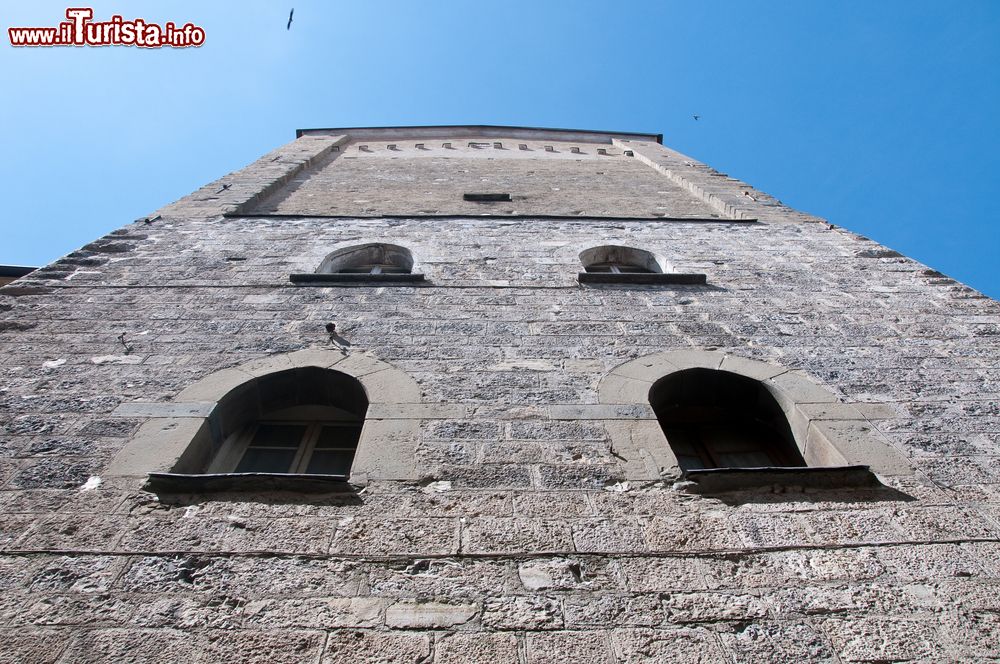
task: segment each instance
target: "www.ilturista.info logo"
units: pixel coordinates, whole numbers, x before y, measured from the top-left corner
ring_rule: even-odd
[[[113,15],[109,21],[93,22],[93,8],[68,8],[65,13],[67,20],[54,27],[8,27],[8,34],[11,45],[17,47],[88,46],[134,46],[146,48],[158,48],[165,47],[180,48],[201,46],[205,41],[205,29],[190,23],[178,27],[173,21],[161,25],[138,18],[129,21],[118,15]]]

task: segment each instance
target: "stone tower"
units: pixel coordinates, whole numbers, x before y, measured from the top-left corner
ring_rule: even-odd
[[[1000,654],[1000,308],[996,302],[882,246],[808,215],[661,145],[657,135],[481,126],[301,130],[294,141],[180,200],[0,289],[0,662],[514,663],[991,661]]]

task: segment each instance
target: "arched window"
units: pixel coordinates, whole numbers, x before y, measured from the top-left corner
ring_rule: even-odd
[[[648,251],[630,247],[614,245],[605,245],[584,250],[579,257],[584,269],[578,276],[579,283],[664,284],[701,284],[707,280],[704,274],[674,272],[665,261]]]
[[[397,245],[378,243],[372,243],[341,249],[333,252],[324,259],[317,272],[321,273],[358,274],[403,274],[412,272],[413,259],[410,251]]]
[[[682,470],[724,468],[802,467],[806,464],[796,445],[789,423],[774,397],[759,381],[726,371],[701,368],[693,368],[673,373],[654,383],[650,391],[650,401],[665,436]]]
[[[421,388],[410,376],[389,364],[366,354],[311,348],[283,354],[274,354],[207,374],[164,402],[127,402],[115,409],[118,416],[146,419],[115,457],[103,475],[118,478],[146,478],[146,489],[172,495],[224,491],[248,491],[279,490],[310,493],[344,489],[345,479],[356,485],[374,481],[416,481],[422,474],[416,460],[416,446],[420,436]]]
[[[580,259],[587,273],[612,273],[617,274],[640,273],[648,274],[664,272],[663,266],[651,252],[623,246],[607,245],[584,250],[580,255]]]
[[[414,261],[411,251],[398,245],[383,243],[370,243],[339,249],[329,254],[321,263],[315,273],[299,273],[290,275],[291,281],[299,283],[348,281],[409,282],[423,280],[423,274],[413,273]]]
[[[348,478],[369,403],[363,388],[355,378],[333,370],[314,367],[304,367],[277,372],[259,377],[230,392],[221,400],[213,414],[221,443],[208,467],[209,473],[257,473],[327,475]]]
[[[683,480],[683,490],[699,493],[738,491],[754,487],[794,486],[816,488],[880,486],[878,476],[912,475],[915,469],[872,422],[895,416],[884,404],[849,404],[802,372],[721,352],[686,349],[651,354],[623,363],[604,376],[598,387],[600,407],[636,414],[634,419],[619,419],[607,429],[626,479],[644,482],[671,477]]]

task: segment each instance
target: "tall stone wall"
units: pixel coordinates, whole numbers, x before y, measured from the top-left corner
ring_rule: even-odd
[[[651,143],[634,144],[637,158],[732,219],[711,221],[518,218],[341,218],[237,216],[303,173],[339,138],[306,136],[244,169],[0,291],[0,662],[534,662],[988,661],[1000,655],[1000,305],[873,242],[786,208],[773,199]],[[182,390],[213,372],[305,349],[330,349],[329,320],[354,354],[388,362],[418,381],[422,408],[415,456],[421,477],[411,482],[372,481],[352,495],[226,494],[176,496],[168,501],[141,490],[141,478],[109,475],[112,460],[145,421],[128,403],[171,403]],[[871,436],[905,455],[906,472],[883,478],[883,488],[822,490],[787,485],[709,496],[684,493],[669,473],[660,481],[631,482],[613,434],[624,415],[601,410],[600,381],[624,361],[673,350],[709,351],[797,370],[864,414]],[[312,271],[335,246],[381,241],[407,246],[426,277],[424,285],[295,286],[288,274]],[[680,270],[706,273],[707,286],[579,285],[579,251],[606,243],[656,251]]]

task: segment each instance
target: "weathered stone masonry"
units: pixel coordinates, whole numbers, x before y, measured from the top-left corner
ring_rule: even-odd
[[[258,161],[0,290],[0,662],[537,662],[990,661],[1000,657],[1000,310],[998,303],[876,243],[804,214],[662,146],[651,136],[469,127],[465,128],[309,131]],[[337,364],[363,382],[371,401],[365,426],[371,472],[355,474],[355,494],[235,493],[159,497],[141,488],[169,445],[184,440],[223,387],[281,367]],[[884,487],[824,490],[789,484],[706,496],[685,492],[643,393],[662,367],[687,361],[716,363],[782,385],[795,400],[804,434],[819,430],[874,464]],[[411,250],[422,284],[295,285],[288,275],[313,271],[334,249],[371,242],[393,243]],[[706,274],[706,285],[580,285],[580,252],[607,243],[639,248],[661,255],[676,271]],[[483,191],[510,191],[513,201],[486,206],[461,200],[476,185]],[[346,354],[324,328],[334,320]]]

